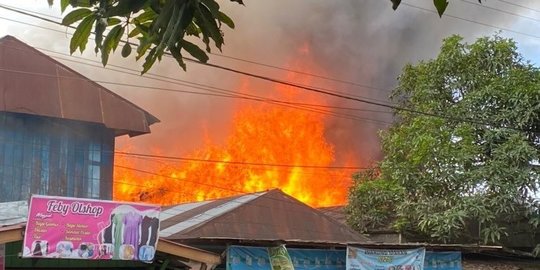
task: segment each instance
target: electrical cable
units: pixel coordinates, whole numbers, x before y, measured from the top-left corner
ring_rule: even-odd
[[[94,150],[90,150],[82,148],[76,148],[73,152],[82,153],[87,153],[98,152],[108,154],[116,154],[126,156],[153,159],[169,160],[180,161],[219,164],[241,165],[250,166],[258,166],[280,168],[294,168],[317,169],[340,170],[366,170],[371,168],[358,166],[326,166],[307,164],[260,163],[256,162],[228,161],[224,161],[212,159],[208,159],[187,157],[165,155],[161,155],[140,153],[122,151]],[[18,142],[10,140],[0,139],[0,142],[11,145],[19,145],[20,147],[24,146],[41,147],[42,145],[38,143],[34,143]],[[54,149],[56,148],[49,145],[45,149]]]
[[[449,14],[445,12],[443,16],[443,17],[447,17],[472,23],[499,30],[503,30],[508,32],[525,36],[540,39],[540,36],[536,35],[530,34],[523,32],[504,27],[496,26],[489,24],[465,18],[464,18],[450,14]],[[434,10],[414,5],[409,3],[401,2],[401,5],[431,13],[437,14],[438,16],[438,12]]]
[[[4,5],[0,4],[0,8],[2,8],[18,13],[38,19],[46,21],[57,25],[62,26],[67,28],[76,29],[76,27],[72,26],[67,26],[63,25],[59,22],[41,17],[37,15],[22,11],[17,8]],[[195,64],[204,65],[209,63],[204,63],[192,58],[187,57],[182,58]],[[361,96],[351,95],[353,96],[361,98],[368,100],[373,100],[381,102],[386,102],[379,100],[373,99]],[[340,94],[346,94],[348,93],[341,92],[334,90],[330,90],[322,88],[316,88],[322,90],[333,91]],[[373,89],[377,89],[386,92],[390,92],[390,90],[386,89],[371,87]],[[170,53],[166,52],[165,56],[169,58],[174,59]],[[308,87],[304,85],[290,82],[289,82],[287,83]],[[129,43],[124,40],[119,41],[123,43]],[[215,65],[216,68],[223,67],[219,65]],[[130,44],[136,46],[136,44],[130,42]],[[234,70],[233,68],[228,71]],[[28,25],[32,24],[24,23]],[[45,27],[39,27],[45,29]],[[364,85],[360,87],[365,87]],[[310,88],[315,88],[314,86]],[[90,32],[94,34],[94,32]],[[55,31],[57,30],[52,30]],[[72,33],[67,33],[70,34]]]
[[[383,91],[387,92],[389,89],[380,88],[365,84],[358,83],[330,77],[322,75],[301,71],[274,65],[267,64],[253,60],[250,60],[237,57],[230,56],[223,54],[219,54],[210,52],[209,54],[220,57],[252,64],[274,69],[290,72],[294,73],[322,79],[326,80],[365,88],[375,90]],[[10,8],[28,12],[33,14],[45,16],[60,20],[63,18],[55,16],[26,9],[16,7],[7,5],[3,5]]]
[[[495,0],[510,5],[518,7],[540,13],[540,10],[538,9],[536,9],[523,5],[513,2],[505,0]]]
[[[472,2],[465,0],[461,0],[461,1],[470,5],[478,6],[483,8],[496,11],[502,13],[518,17],[530,20],[537,22],[540,22],[540,19],[535,18],[526,16],[516,13],[504,10],[494,7],[488,6],[485,4],[481,4],[477,2]]]
[[[361,102],[367,104],[379,106],[396,110],[400,110],[407,111],[413,113],[422,114],[428,116],[433,116],[437,117],[436,114],[425,112],[421,112],[406,108],[400,108],[400,107],[383,103],[345,95],[338,93],[332,93],[331,90],[322,90],[318,88],[304,86],[289,82],[287,82],[272,78],[246,72],[208,63],[202,63],[196,60],[189,58],[185,57],[186,60],[195,62],[204,65],[209,66],[228,71],[272,82],[284,85],[298,88],[317,93],[345,99],[350,100]],[[26,15],[53,23],[61,25],[60,23],[55,21],[40,17],[26,12],[0,5],[0,8],[3,8]],[[447,118],[449,116],[444,116]],[[484,125],[486,123],[481,123]]]
[[[286,103],[293,103],[263,98],[256,98],[240,97],[229,95],[213,95],[209,94],[183,90],[161,87],[146,86],[137,84],[120,83],[116,82],[97,80],[91,80],[83,78],[78,78],[67,76],[63,76],[43,73],[31,72],[0,68],[0,72],[1,71],[39,76],[70,79],[88,81],[88,82],[105,84],[121,86],[128,86],[130,87],[164,91],[185,93],[206,95],[207,96],[212,96],[236,98],[246,99],[255,101],[268,102],[273,103],[284,106],[289,107],[295,108],[307,111],[325,114],[347,119],[361,121],[373,122],[374,123],[388,125],[392,123],[379,120],[369,118],[365,118],[350,114],[333,112],[327,110],[315,109],[296,107]],[[207,91],[212,91],[207,89],[201,88],[197,88]],[[197,87],[189,86],[188,87],[195,88]]]
[[[141,157],[163,159],[175,160],[188,161],[192,161],[212,163],[226,164],[243,165],[265,166],[276,167],[284,167],[316,169],[329,169],[356,170],[360,170],[369,169],[364,167],[348,166],[327,166],[309,165],[301,164],[297,165],[291,164],[279,164],[257,163],[247,162],[229,161],[225,161],[206,159],[191,158],[172,156],[154,155],[150,154],[136,153],[125,152],[119,151],[114,151],[115,154],[135,156]]]
[[[433,117],[441,118],[453,121],[466,122],[479,125],[492,126],[517,130],[521,131],[538,133],[538,131],[526,130],[513,127],[498,126],[492,123],[487,123],[468,118],[459,118],[428,112],[421,111],[378,102],[371,101],[363,99],[336,93],[329,92],[332,90],[323,90],[316,88],[299,85],[260,75],[242,71],[208,63],[202,63],[196,60],[189,58],[185,58],[186,60],[195,62],[204,65],[209,66],[239,74],[240,74],[284,85],[298,88],[317,93],[340,98],[377,106],[383,107],[399,111],[403,111],[411,113]],[[437,12],[432,10],[405,3],[401,4],[430,12]],[[60,24],[54,21],[24,12],[22,14],[28,15],[39,19],[43,19],[56,24]],[[9,10],[21,13],[21,12],[14,9],[7,8]],[[0,5],[0,8],[6,8],[6,6]],[[455,17],[451,15],[446,15],[450,17]],[[486,25],[492,27],[494,26],[488,25]],[[458,17],[456,18],[463,19]]]
[[[247,192],[229,188],[215,185],[211,184],[188,180],[161,174],[153,172],[135,168],[119,165],[114,165],[114,167],[128,170],[146,174],[157,176],[170,179],[181,182],[193,182],[199,185],[217,189],[230,192],[236,196],[243,196],[255,193],[258,193],[268,191],[268,189],[264,191],[252,192]],[[148,188],[148,186],[138,184],[128,183],[120,181],[113,181],[113,182],[132,186],[136,186],[146,188]],[[182,194],[177,191],[167,188],[163,188],[164,191],[169,191],[173,193]],[[273,200],[293,203],[293,202],[276,198],[267,198]],[[221,199],[216,199],[219,200]]]

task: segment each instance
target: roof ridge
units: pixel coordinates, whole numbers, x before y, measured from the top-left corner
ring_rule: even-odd
[[[343,224],[325,214],[320,210],[317,208],[312,207],[302,202],[296,198],[286,193],[279,189],[277,189],[279,192],[292,199],[300,203],[311,211],[315,213],[319,216],[322,217],[327,220],[334,224],[338,225],[340,228],[344,228],[347,232],[354,234],[360,237],[360,238],[364,238],[369,241],[370,241],[370,239],[360,233],[355,231],[351,228],[345,224]]]
[[[258,199],[267,193],[267,191],[263,192],[248,193],[238,196],[233,196],[223,199],[223,203],[215,207],[198,214],[187,219],[174,225],[168,227],[161,231],[162,233],[167,234],[167,230],[182,223],[202,216],[211,215],[206,212],[210,211],[225,207],[232,202],[241,198],[251,196],[257,195],[257,196],[245,202],[241,202],[236,206],[234,206],[216,215],[202,221],[198,223],[181,230],[177,232],[172,233],[166,237],[179,233],[185,234],[190,232],[201,227],[218,218],[225,216],[233,211],[246,205]],[[218,202],[219,199],[215,200],[208,200],[208,202]]]

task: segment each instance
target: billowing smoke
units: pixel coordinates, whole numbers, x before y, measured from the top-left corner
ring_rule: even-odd
[[[302,48],[309,48],[309,58],[317,67],[308,71],[329,77],[373,87],[369,88],[312,77],[310,84],[388,103],[389,91],[395,86],[397,77],[404,64],[436,56],[439,47],[443,38],[452,34],[461,34],[469,41],[479,36],[492,34],[498,30],[480,24],[447,17],[440,19],[436,14],[402,4],[397,11],[392,11],[390,1],[384,0],[342,0],[246,1],[245,7],[223,0],[222,5],[235,21],[237,26],[235,30],[225,32],[224,54],[277,66],[298,69],[293,62],[303,60]],[[226,136],[238,100],[166,92],[108,84],[104,85],[156,115],[163,122],[152,127],[152,134],[129,139],[119,139],[119,147],[125,147],[127,141],[137,153],[152,150],[165,154],[182,155],[200,147],[208,137],[217,144]],[[328,105],[359,108],[367,111],[340,110],[336,112],[358,115],[372,120],[358,121],[328,116],[327,137],[335,146],[338,162],[344,162],[352,151],[360,166],[381,158],[377,132],[387,126],[384,122],[391,122],[392,118],[387,109],[327,96]],[[165,59],[150,72],[185,80],[235,90],[247,85],[254,94],[267,95],[273,91],[273,84],[223,71],[188,63],[188,72],[184,73],[171,59]],[[502,13],[472,4],[473,0],[451,1],[447,13],[473,21],[518,30],[521,25],[537,24],[522,18]],[[18,24],[2,22],[0,26],[1,34],[11,34],[34,46],[68,53],[69,36],[64,34]],[[201,90],[187,88],[70,62],[64,62],[92,79],[195,91]],[[286,80],[286,72],[211,55],[210,62]],[[539,16],[533,11],[497,1],[483,1],[486,5],[529,16]],[[115,57],[110,63],[139,69],[141,64]],[[405,3],[433,10],[432,1],[404,1]],[[524,36],[508,33],[522,44],[533,44],[539,41]],[[60,16],[58,9],[47,10],[47,3],[43,0],[39,11]],[[84,57],[100,60],[92,54],[92,43]],[[521,3],[532,8],[539,5],[535,0]],[[35,8],[40,4],[32,2],[23,8]],[[66,31],[65,27],[46,26]],[[21,18],[12,14],[2,13],[14,18]],[[38,21],[31,22],[45,25]]]
[[[294,57],[300,58],[299,49],[307,43],[311,56],[319,67],[316,71],[325,76],[372,87],[368,88],[325,80],[313,79],[314,85],[344,92],[352,96],[359,96],[388,103],[388,97],[403,66],[407,63],[412,63],[436,56],[442,39],[453,34],[459,34],[471,41],[480,36],[494,34],[497,29],[458,19],[446,17],[441,19],[435,14],[404,4],[396,11],[392,11],[390,1],[374,0],[344,0],[338,1],[316,0],[301,0],[297,1],[247,1],[245,8],[230,4],[226,5],[238,25],[237,30],[227,32],[225,53],[248,59],[256,59],[261,62],[284,66]],[[352,148],[362,165],[381,158],[378,131],[386,127],[385,122],[392,122],[392,115],[387,113],[388,109],[347,100],[327,97],[330,105],[359,108],[367,110],[363,112],[343,110],[339,113],[356,114],[362,117],[382,122],[364,121],[354,121],[342,118],[330,117],[327,132],[331,142],[335,144],[338,161],[346,159]],[[498,12],[474,5],[476,1],[466,0],[471,2],[453,1],[446,13],[475,21],[510,28],[518,17]],[[485,5],[523,14],[531,11],[489,0]],[[406,1],[412,5],[433,10],[432,1]],[[524,5],[534,6],[532,2]],[[225,65],[230,61],[223,61]],[[269,70],[264,71],[271,74]]]

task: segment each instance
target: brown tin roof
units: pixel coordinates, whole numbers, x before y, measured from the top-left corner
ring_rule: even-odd
[[[329,217],[332,218],[338,222],[342,224],[347,225],[346,221],[345,206],[334,206],[330,207],[322,207],[317,209]]]
[[[301,202],[277,189],[271,191],[248,194],[235,197],[209,201],[176,205],[163,210],[160,216],[160,237],[171,240],[206,239],[253,240],[266,241],[309,242],[331,243],[366,242],[370,240],[355,232],[346,226],[328,217],[321,212]]]
[[[128,134],[134,136],[151,132],[149,126],[160,121],[159,119],[132,103],[32,47],[11,36],[6,36],[0,39],[0,111],[13,112],[103,124],[108,128],[114,129],[116,136]]]

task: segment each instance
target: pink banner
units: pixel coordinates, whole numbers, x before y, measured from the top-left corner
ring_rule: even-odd
[[[156,251],[159,229],[159,217],[160,207],[152,205],[73,198],[34,195],[31,199],[27,225],[24,240],[23,257],[30,258],[58,258],[111,260],[109,259],[152,261]]]

